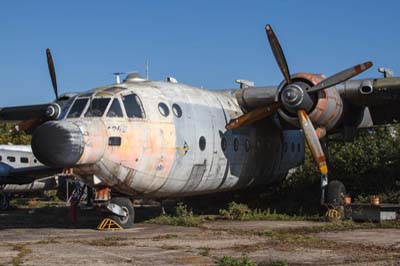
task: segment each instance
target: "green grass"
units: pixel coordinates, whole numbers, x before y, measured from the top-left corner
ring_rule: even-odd
[[[32,253],[32,250],[28,248],[26,248],[26,244],[16,244],[13,246],[13,250],[18,252],[17,256],[13,258],[11,262],[13,266],[18,266],[22,265],[24,260],[23,260],[25,256],[30,255],[28,254]]]
[[[206,220],[222,219],[233,220],[284,220],[288,221],[309,220],[318,221],[322,220],[322,217],[316,216],[291,216],[289,215],[276,213],[275,211],[271,212],[270,210],[263,211],[258,209],[252,210],[247,205],[230,202],[228,209],[221,209],[218,216],[204,215],[201,216],[193,214],[193,212],[188,210],[187,206],[182,203],[178,203],[177,207],[175,209],[175,215],[161,215],[157,217],[147,221],[148,223],[163,224],[179,226],[190,226],[195,227],[200,225]]]
[[[104,238],[104,240],[109,241],[122,241],[127,240],[129,239],[125,237],[113,236],[108,236]]]
[[[245,255],[241,255],[243,256],[239,258],[235,258],[230,256],[225,256],[217,260],[215,265],[218,266],[257,266],[256,262],[255,262],[249,258]]]
[[[149,223],[162,224],[166,225],[183,226],[195,227],[200,225],[204,220],[202,217],[197,216],[193,216],[183,217],[166,215],[162,215],[160,216],[155,218],[147,221]]]
[[[191,227],[199,226],[205,219],[204,217],[195,215],[194,216],[193,212],[188,210],[186,205],[182,203],[178,203],[177,207],[175,209],[175,215],[162,215],[160,216],[147,221],[148,223],[163,224],[179,226],[193,226]]]
[[[264,249],[267,247],[277,247],[289,250],[294,247],[299,247],[323,249],[354,250],[357,252],[366,252],[365,256],[374,255],[367,252],[368,248],[372,248],[370,245],[364,244],[360,244],[338,243],[334,241],[319,238],[316,234],[322,232],[331,232],[348,231],[358,229],[392,228],[400,228],[400,222],[389,222],[380,224],[368,223],[359,224],[351,221],[339,221],[334,223],[327,223],[326,225],[320,226],[296,228],[259,231],[242,231],[241,234],[254,234],[260,236],[266,237],[268,240],[264,242],[255,244],[236,246],[237,251],[252,252]],[[373,246],[375,254],[386,254],[396,249],[396,248],[381,246]]]
[[[212,248],[206,247],[202,247],[200,248],[201,252],[200,250],[199,255],[207,257],[211,255],[210,253],[211,249]]]
[[[228,209],[223,209],[219,210],[220,217],[223,219],[232,220],[284,220],[288,221],[309,220],[322,220],[322,217],[318,216],[299,216],[293,215],[295,216],[284,214],[276,213],[276,211],[270,211],[270,209],[266,210],[255,209],[253,210],[249,208],[246,204],[242,204],[234,202],[231,202],[228,207]]]
[[[289,265],[287,261],[285,260],[274,260],[270,262],[269,265],[270,266],[287,266]]]
[[[36,244],[55,244],[60,242],[55,239],[56,238],[51,237],[50,238],[44,239],[36,242]]]
[[[167,239],[171,239],[176,238],[179,236],[176,234],[167,234],[165,235],[161,235],[153,237],[152,240],[157,241]]]
[[[129,244],[123,241],[128,240],[127,238],[112,236],[108,236],[110,237],[106,237],[103,239],[98,239],[92,240],[87,242],[87,244],[95,246],[102,246],[106,247],[111,246],[125,246]]]

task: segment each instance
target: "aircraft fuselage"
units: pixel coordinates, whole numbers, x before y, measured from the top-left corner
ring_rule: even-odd
[[[110,187],[115,191],[132,196],[159,197],[193,195],[244,188],[250,186],[264,185],[284,178],[290,169],[302,164],[304,156],[304,139],[301,131],[297,130],[283,131],[276,120],[271,119],[235,130],[226,131],[225,126],[232,118],[239,116],[242,112],[232,91],[216,91],[201,89],[177,83],[166,82],[140,81],[117,84],[104,87],[77,96],[65,111],[62,120],[48,122],[37,129],[33,137],[32,147],[37,158],[47,165],[51,166],[74,167],[74,173],[80,176],[85,182],[94,186]],[[49,146],[43,145],[45,141]],[[53,132],[53,128],[59,128]]]

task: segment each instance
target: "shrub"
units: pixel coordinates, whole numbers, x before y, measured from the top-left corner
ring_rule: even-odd
[[[220,215],[226,219],[233,220],[243,220],[247,219],[250,215],[252,211],[251,210],[246,204],[241,204],[234,202],[230,202],[227,210],[223,209],[222,209],[219,211]]]
[[[253,260],[249,259],[246,255],[242,255],[242,257],[238,258],[231,257],[229,256],[225,256],[217,260],[216,263],[217,266],[255,266],[257,265]]]
[[[314,220],[318,217],[291,216],[284,214],[280,214],[275,211],[271,212],[268,208],[266,211],[257,209],[252,210],[245,204],[240,204],[235,202],[231,202],[228,207],[228,209],[223,209],[219,210],[219,213],[222,218],[232,220],[302,220],[307,219]]]
[[[186,205],[182,203],[178,203],[176,208],[175,209],[175,215],[171,216],[172,215],[162,215],[153,219],[149,220],[150,223],[163,224],[182,226],[196,226],[200,225],[203,221],[204,220],[202,217],[194,215],[192,211],[189,211]]]

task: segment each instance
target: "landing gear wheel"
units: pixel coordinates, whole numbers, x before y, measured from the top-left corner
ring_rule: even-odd
[[[344,204],[344,196],[346,195],[346,191],[345,187],[343,183],[337,180],[333,180],[328,184],[326,192],[326,204],[336,207],[343,206]]]
[[[108,217],[112,219],[118,223],[119,225],[125,229],[130,228],[133,226],[134,222],[134,216],[135,216],[133,203],[130,199],[122,197],[113,197],[115,198],[111,198],[110,202],[115,204],[121,207],[124,211],[128,213],[128,215],[124,217],[119,216],[114,214],[109,215]]]
[[[6,194],[2,193],[0,193],[0,210],[7,210],[9,207],[9,199]]]

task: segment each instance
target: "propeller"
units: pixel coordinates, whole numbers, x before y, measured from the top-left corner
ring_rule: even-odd
[[[53,88],[56,98],[57,101],[59,99],[58,94],[57,84],[55,68],[51,52],[49,48],[47,48],[46,51],[47,61],[49,72],[50,75]]]
[[[282,107],[282,103],[276,102],[264,107],[260,107],[237,118],[233,120],[228,124],[226,125],[226,129],[233,129],[238,127],[244,124],[249,124],[257,121],[265,117],[267,117],[275,113],[278,109]]]
[[[56,119],[61,111],[61,109],[58,103],[47,104],[30,106],[15,107],[5,108],[1,109],[0,114],[0,118],[7,120],[18,120],[22,121],[18,123],[12,131],[14,132],[22,130],[30,130],[35,128],[43,122],[50,119]],[[49,48],[47,48],[46,51],[47,62],[53,88],[57,102],[59,100],[57,84],[55,68],[51,52]]]
[[[290,74],[286,59],[284,55],[283,51],[277,37],[269,24],[267,24],[265,28],[270,45],[272,51],[279,67],[287,83],[288,84],[292,83],[291,80]]]
[[[304,133],[306,141],[309,147],[321,174],[321,186],[322,192],[321,203],[324,203],[324,189],[327,184],[328,172],[326,159],[320,142],[314,127],[308,115],[314,104],[310,94],[328,88],[345,81],[363,72],[372,66],[372,62],[368,61],[357,65],[337,73],[325,79],[311,87],[307,84],[303,82],[293,82],[290,73],[285,56],[278,39],[273,30],[271,25],[267,24],[265,28],[268,40],[272,51],[279,68],[286,82],[279,96],[277,101],[266,106],[255,109],[237,118],[232,120],[226,125],[226,129],[233,129],[256,122],[257,121],[268,117],[276,113],[278,109],[283,108],[287,111],[297,116]]]

